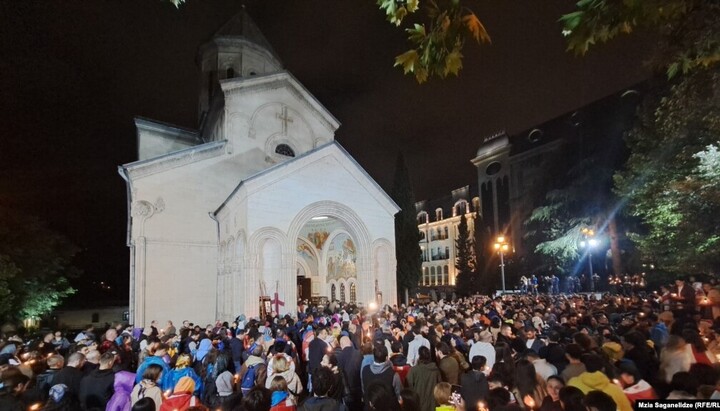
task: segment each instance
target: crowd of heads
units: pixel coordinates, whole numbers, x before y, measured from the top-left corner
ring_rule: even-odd
[[[4,335],[0,344],[0,408],[64,410],[121,409],[176,409],[313,410],[318,409],[437,411],[456,410],[501,411],[523,409],[547,411],[629,411],[634,401],[671,398],[705,399],[720,398],[720,376],[717,365],[720,354],[720,293],[713,282],[699,283],[681,281],[653,292],[621,294],[513,294],[444,300],[385,307],[372,311],[355,305],[333,302],[323,305],[300,302],[297,311],[283,315],[272,313],[263,318],[239,316],[233,321],[221,321],[201,327],[184,320],[179,330],[169,320],[162,329],[155,321],[143,329],[121,324],[98,331],[91,325],[76,333],[57,331],[33,336]]]

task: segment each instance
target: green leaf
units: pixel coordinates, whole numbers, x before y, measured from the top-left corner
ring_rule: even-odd
[[[408,39],[412,42],[418,44],[422,43],[426,39],[426,34],[425,25],[415,24],[413,28],[409,28],[405,30],[409,33]]]
[[[415,71],[415,67],[418,63],[419,57],[417,51],[413,49],[406,52],[396,57],[394,66],[402,66],[405,75]]]
[[[419,6],[419,0],[407,0],[406,5],[408,12],[413,13],[418,10]]]
[[[459,72],[462,68],[462,59],[463,57],[458,48],[449,53],[445,59],[445,64],[444,75],[453,74],[457,76]]]

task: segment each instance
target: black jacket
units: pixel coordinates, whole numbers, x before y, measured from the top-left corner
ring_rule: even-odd
[[[79,398],[81,406],[83,410],[89,410],[98,408],[104,410],[107,404],[114,392],[114,373],[112,369],[102,370],[98,369],[93,371],[82,379],[80,386]]]
[[[311,397],[306,400],[298,407],[298,411],[347,411],[347,407],[343,404],[332,398],[324,397]]]
[[[489,390],[488,382],[483,372],[474,370],[470,370],[470,371],[462,375],[460,380],[461,388],[461,395],[465,402],[467,404],[471,405],[486,400]]]

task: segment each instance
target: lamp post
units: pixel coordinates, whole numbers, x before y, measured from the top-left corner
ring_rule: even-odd
[[[494,244],[494,249],[499,252],[501,262],[500,266],[501,270],[502,286],[502,290],[504,294],[506,290],[505,281],[505,275],[504,266],[505,268],[504,259],[504,254],[509,250],[509,246],[506,240],[505,236],[501,235],[497,237],[497,238]]]
[[[586,240],[580,241],[580,247],[588,249],[588,257],[589,273],[590,291],[594,293],[594,276],[592,264],[592,250],[598,243],[598,239],[594,238],[595,234],[594,230],[586,228],[582,228],[581,232]]]

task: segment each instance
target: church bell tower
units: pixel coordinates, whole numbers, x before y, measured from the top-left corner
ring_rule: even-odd
[[[200,69],[198,117],[200,122],[210,115],[210,111],[217,111],[222,105],[222,99],[217,95],[221,94],[219,82],[226,79],[238,77],[247,77],[276,72],[282,70],[282,63],[257,26],[244,9],[233,17],[215,33],[212,39],[200,47],[197,58]]]

